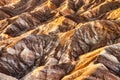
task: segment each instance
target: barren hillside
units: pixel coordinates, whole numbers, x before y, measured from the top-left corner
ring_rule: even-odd
[[[0,0],[0,80],[120,80],[120,0]]]

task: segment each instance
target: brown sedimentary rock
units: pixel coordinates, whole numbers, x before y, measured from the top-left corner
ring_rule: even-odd
[[[120,54],[120,0],[8,0],[0,0],[0,79],[11,80],[18,80],[16,79],[23,80],[119,80],[120,78],[120,58],[119,60]]]

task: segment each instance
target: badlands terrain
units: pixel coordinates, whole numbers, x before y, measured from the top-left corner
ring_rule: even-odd
[[[0,0],[0,80],[120,80],[120,0]]]

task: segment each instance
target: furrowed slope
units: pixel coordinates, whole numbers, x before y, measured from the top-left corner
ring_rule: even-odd
[[[7,0],[1,0],[0,3],[0,79],[13,80],[71,80],[120,80],[120,58],[119,60],[120,54],[120,0],[9,0],[7,3]]]

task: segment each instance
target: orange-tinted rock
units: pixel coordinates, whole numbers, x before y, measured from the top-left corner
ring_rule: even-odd
[[[23,80],[119,80],[120,78],[120,47],[120,0],[0,0],[0,80],[4,79],[9,80],[18,80],[16,79]]]

